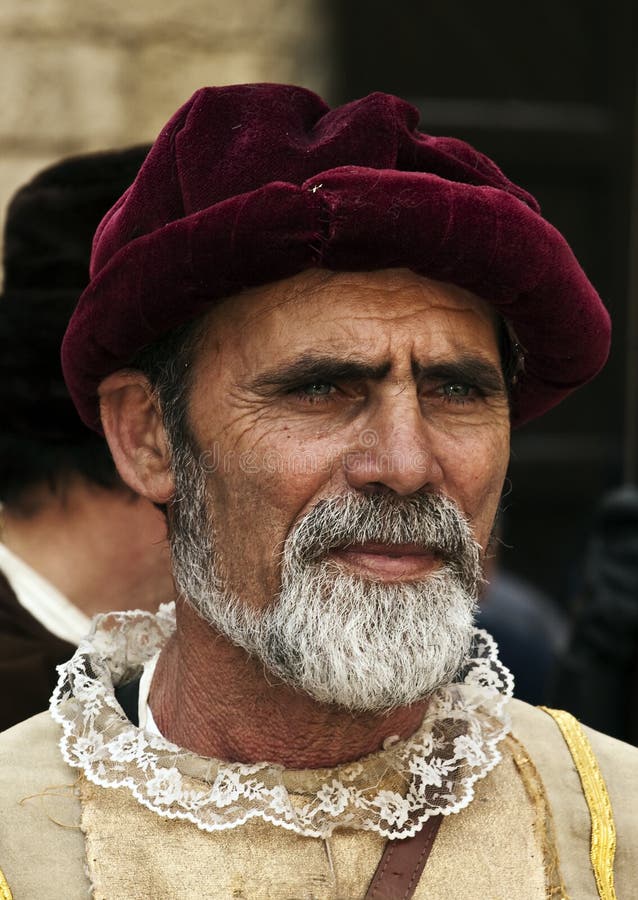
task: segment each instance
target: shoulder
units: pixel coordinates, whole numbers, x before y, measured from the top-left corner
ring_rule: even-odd
[[[27,778],[39,779],[39,773],[32,770],[35,764],[39,769],[52,767],[58,771],[62,768],[70,773],[69,768],[63,760],[58,746],[61,735],[61,729],[53,720],[48,712],[43,712],[16,725],[0,733],[0,777],[4,782],[9,777],[16,778],[21,773]],[[12,770],[11,776],[8,770]]]
[[[561,863],[568,885],[572,877],[569,870],[580,857],[574,852],[577,842],[589,845],[591,830],[591,819],[579,773],[566,741],[554,718],[543,710],[513,699],[510,705],[512,721],[512,735],[523,744],[543,782],[553,817]],[[633,890],[638,881],[638,819],[635,814],[633,790],[628,786],[638,784],[638,749],[582,725],[577,730],[584,734],[593,753],[584,766],[585,778],[599,796],[599,775],[604,780],[611,804],[611,810],[617,833],[616,863],[615,868],[619,896],[632,896],[629,892],[623,893],[622,887]],[[572,888],[575,896],[579,893]]]
[[[0,820],[0,867],[16,899],[21,897],[58,898],[62,896],[75,900],[89,896],[84,868],[85,860],[83,835],[80,828],[80,805],[75,786],[77,775],[63,760],[59,748],[61,730],[46,711],[0,734],[0,795],[2,799],[2,816]]]
[[[542,709],[514,699],[510,703],[509,709],[512,720],[512,733],[528,748],[540,765],[554,769],[566,767],[574,769],[574,762],[565,740],[554,718]],[[633,777],[638,777],[638,748],[601,733],[580,723],[580,728],[591,746],[610,793],[617,793],[618,789]]]

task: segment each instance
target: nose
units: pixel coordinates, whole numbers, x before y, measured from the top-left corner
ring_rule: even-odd
[[[353,489],[371,493],[389,490],[402,497],[419,492],[436,492],[440,490],[444,475],[442,466],[437,456],[432,439],[431,426],[424,417],[417,397],[403,396],[390,398],[379,406],[374,415],[370,416],[365,428],[358,433],[356,446],[347,453],[344,462],[345,475],[348,483]]]

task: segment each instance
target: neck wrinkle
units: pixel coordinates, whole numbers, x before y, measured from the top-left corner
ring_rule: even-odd
[[[161,653],[150,690],[149,703],[155,722],[166,739],[201,756],[246,764],[266,762],[292,769],[333,768],[380,751],[388,738],[407,739],[417,730],[424,717],[428,701],[384,714],[354,714],[334,706],[324,705],[278,681],[254,659],[213,630],[187,602],[179,600],[176,607],[177,629]]]

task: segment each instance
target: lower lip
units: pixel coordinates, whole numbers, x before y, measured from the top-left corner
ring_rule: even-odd
[[[441,560],[432,554],[424,553],[407,553],[402,555],[392,554],[392,555],[356,549],[343,549],[330,552],[331,558],[363,573],[371,575],[382,580],[413,580],[426,577],[441,567]]]

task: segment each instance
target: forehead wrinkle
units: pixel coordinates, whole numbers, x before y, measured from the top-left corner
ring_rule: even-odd
[[[465,289],[450,283],[436,281],[417,274],[408,269],[385,269],[356,272],[343,272],[317,268],[304,270],[283,280],[249,288],[220,302],[220,309],[230,303],[242,306],[256,300],[254,311],[248,311],[248,321],[284,307],[305,302],[319,292],[324,294],[323,300],[338,303],[342,296],[347,301],[352,299],[352,293],[367,295],[360,300],[366,305],[380,303],[387,309],[387,296],[399,295],[400,299],[409,293],[413,304],[425,299],[428,306],[447,305],[455,309],[472,308],[477,302],[490,308],[488,303]]]
[[[415,317],[423,318],[411,343],[422,335],[427,341],[439,335],[446,335],[447,329],[442,322],[428,323],[428,312],[475,315],[480,319],[488,318],[495,324],[497,318],[489,303],[460,288],[428,280],[406,270],[381,270],[377,272],[343,273],[315,269],[306,271],[286,280],[251,289],[224,301],[211,312],[209,335],[213,339],[217,324],[222,332],[227,329],[241,357],[254,351],[241,338],[244,330],[272,316],[272,331],[284,333],[291,325],[336,327],[342,332],[345,349],[355,341],[358,347],[377,356],[376,343],[383,343],[389,353],[393,355],[395,340],[401,340],[406,331],[415,332]],[[325,346],[327,350],[339,352],[340,341],[334,331],[325,341],[315,338],[311,347]],[[303,312],[304,321],[294,319],[286,321],[286,309]],[[377,330],[377,334],[358,333],[360,325]],[[221,349],[219,336],[209,348]],[[339,309],[342,299],[345,305],[342,316]],[[450,336],[454,334],[454,322],[450,326]],[[391,299],[398,294],[396,305]]]
[[[359,317],[349,317],[329,322],[332,332],[329,336],[309,338],[305,331],[299,333],[299,342],[290,335],[285,344],[281,346],[282,357],[267,360],[269,369],[284,369],[305,356],[341,359],[345,362],[352,359],[374,367],[385,366],[389,380],[401,380],[412,375],[416,366],[417,370],[442,363],[452,364],[462,356],[480,358],[495,368],[498,349],[495,338],[493,356],[486,351],[482,341],[480,346],[456,340],[454,332],[439,323],[433,328],[424,328],[415,334],[413,321],[408,321],[409,328],[397,327],[392,323],[385,322],[386,327],[358,332],[357,324]],[[252,354],[253,347],[244,346],[239,340],[239,354],[243,361],[246,372],[261,368]],[[365,323],[370,324],[370,317],[365,317]]]
[[[399,295],[400,300],[408,293],[412,295],[410,302],[415,305],[422,299],[427,301],[428,306],[438,305],[432,301],[450,299],[450,309],[461,309],[461,303],[471,309],[476,299],[469,291],[453,285],[428,279],[407,269],[385,269],[357,272],[342,272],[317,268],[305,270],[281,281],[249,288],[222,301],[218,307],[219,311],[233,303],[236,308],[255,301],[254,311],[246,310],[246,321],[249,322],[287,306],[299,305],[313,298],[316,293],[322,293],[323,303],[338,303],[341,299],[351,301],[353,293],[366,295],[359,298],[365,315],[371,315],[370,306],[381,304],[387,312],[387,295]],[[476,298],[481,304],[486,302]]]
[[[329,282],[334,273],[329,270],[311,269],[279,282],[274,282],[248,289],[227,299],[237,305],[246,307],[242,325],[251,324],[272,313],[281,311],[287,307],[296,307],[309,300]],[[251,310],[249,304],[255,307]]]
[[[496,326],[498,316],[487,302],[469,295],[461,297],[446,297],[424,285],[418,287],[416,293],[403,286],[398,286],[389,291],[366,285],[355,298],[349,293],[334,293],[322,298],[321,305],[312,306],[307,310],[308,322],[340,324],[345,329],[359,325],[414,331],[416,317],[420,332],[425,334],[443,330],[444,326],[439,319],[434,327],[428,319],[431,314],[443,315],[452,319],[456,315],[475,317],[483,321],[487,320]],[[312,294],[295,298],[298,306],[300,300],[311,299]],[[387,293],[397,294],[396,303]],[[340,307],[343,299],[346,308]]]
[[[483,358],[488,363],[498,356],[498,339],[496,320],[487,322],[482,318],[482,323],[490,327],[490,344],[486,343],[485,334],[479,330],[481,322],[477,323],[477,328],[471,331],[460,329],[455,321],[428,320],[427,314],[422,321],[414,322],[414,313],[392,318],[356,315],[332,322],[343,333],[338,337],[331,336],[321,341],[314,342],[313,346],[339,351],[343,347],[344,352],[353,352],[353,347],[358,351],[369,352],[376,357],[383,355],[384,361],[404,359],[420,365],[422,357],[430,362],[449,361],[459,354],[470,355]],[[373,325],[373,331],[358,330],[358,324]],[[454,314],[460,310],[451,310]]]
[[[429,304],[427,308],[413,308],[403,309],[388,307],[385,298],[379,298],[379,305],[383,307],[379,311],[366,308],[349,311],[342,317],[331,318],[332,324],[339,324],[345,330],[360,325],[377,327],[388,335],[388,342],[392,343],[394,339],[401,339],[406,332],[414,336],[414,341],[420,337],[427,337],[447,333],[448,329],[454,334],[456,326],[452,320],[456,314],[466,314],[483,318],[477,310],[471,307],[463,308],[441,304]],[[445,324],[439,319],[433,322],[429,313],[446,314]]]

